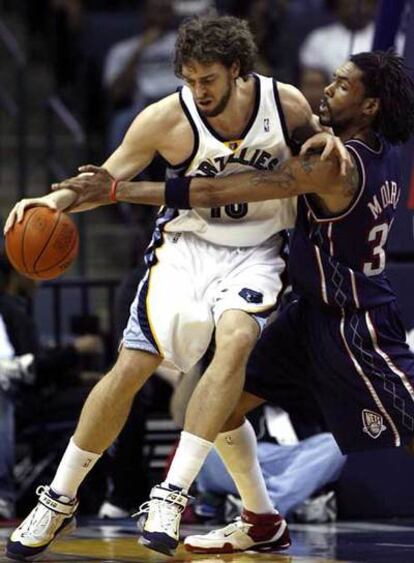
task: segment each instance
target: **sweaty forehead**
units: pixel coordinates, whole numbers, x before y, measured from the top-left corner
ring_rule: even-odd
[[[198,78],[216,72],[222,68],[221,64],[216,62],[210,63],[202,63],[192,60],[182,65],[182,75],[186,78]]]
[[[355,86],[358,84],[362,85],[361,81],[362,73],[360,69],[353,63],[348,61],[342,65],[338,68],[335,74],[338,78],[343,78],[347,80],[351,85]]]

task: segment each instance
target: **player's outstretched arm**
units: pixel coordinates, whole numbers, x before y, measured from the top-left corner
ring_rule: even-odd
[[[84,211],[96,208],[100,204],[94,203],[83,203],[77,204],[77,199],[78,197],[75,191],[67,188],[63,188],[61,189],[36,198],[25,198],[16,203],[10,212],[6,220],[4,227],[4,234],[6,234],[14,224],[23,221],[24,213],[30,208],[39,206],[48,207],[55,210],[64,211]]]
[[[331,156],[322,161],[319,155],[310,155],[306,154],[289,159],[278,166],[274,171],[256,171],[220,178],[194,178],[191,182],[189,193],[190,203],[192,207],[215,207],[237,202],[254,202],[292,197],[303,194],[311,193],[352,198],[359,185],[359,175],[355,166],[348,167],[345,175],[341,174],[340,167],[337,159]]]
[[[352,197],[359,185],[359,176],[355,167],[347,166],[346,175],[341,174],[340,161],[332,154],[323,160],[319,155],[304,154],[287,160],[272,171],[254,171],[223,177],[208,177],[182,178],[169,181],[165,184],[160,182],[135,182],[121,181],[116,183],[115,190],[111,188],[113,180],[105,169],[89,165],[81,170],[92,172],[101,177],[100,183],[105,186],[105,200],[109,203],[112,195],[113,201],[154,205],[167,205],[178,208],[197,207],[215,207],[240,202],[252,202],[287,198],[306,193],[311,193]],[[82,181],[87,184],[90,179],[86,178]]]
[[[305,154],[289,159],[271,171],[253,171],[225,177],[215,178],[206,177],[186,178],[170,181],[166,184],[159,182],[136,182],[122,181],[116,182],[106,169],[90,165],[81,167],[82,172],[94,173],[92,177],[85,175],[78,180],[80,194],[90,194],[94,186],[100,186],[99,191],[103,204],[117,201],[140,204],[159,205],[166,204],[175,207],[214,207],[239,202],[252,202],[291,197],[305,193],[312,193],[352,197],[359,184],[359,177],[355,167],[350,164],[348,153],[340,142],[341,151],[336,148],[337,141],[329,146],[329,154],[325,153],[323,159],[318,155]],[[324,146],[323,134],[319,134],[314,146]],[[346,174],[341,174],[341,165],[346,162]]]

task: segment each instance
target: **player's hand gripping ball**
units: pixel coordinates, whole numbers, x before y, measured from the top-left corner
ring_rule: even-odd
[[[71,218],[66,213],[42,206],[36,206],[26,210],[22,221],[14,223],[6,234],[5,243],[7,255],[14,268],[19,272],[29,278],[39,280],[46,280],[55,278],[64,273],[71,265],[77,256],[79,243],[79,237],[77,227]]]

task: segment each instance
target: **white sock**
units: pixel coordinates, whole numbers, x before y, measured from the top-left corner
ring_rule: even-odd
[[[78,489],[80,485],[98,460],[103,455],[82,450],[75,444],[72,437],[62,458],[54,478],[50,486],[57,494],[69,497],[71,499],[76,497]]]
[[[183,489],[187,492],[198,474],[208,454],[213,447],[213,443],[188,432],[182,431],[179,444],[164,483],[170,484]]]
[[[255,434],[250,422],[247,419],[241,426],[231,431],[219,434],[215,442],[215,446],[235,483],[241,497],[244,508],[250,511],[258,514],[277,513],[269,497],[257,457],[257,442]]]

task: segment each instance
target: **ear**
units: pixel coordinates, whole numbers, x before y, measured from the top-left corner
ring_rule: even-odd
[[[233,79],[237,79],[240,75],[240,62],[238,61],[234,61],[236,62],[233,62],[230,68],[230,71]]]
[[[379,98],[366,98],[363,103],[363,113],[368,116],[371,117],[375,117],[379,110],[380,104]]]

